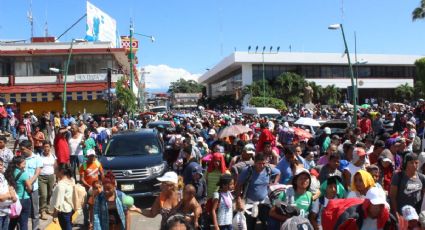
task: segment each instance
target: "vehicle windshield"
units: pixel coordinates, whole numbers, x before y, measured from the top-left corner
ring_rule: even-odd
[[[160,146],[156,139],[137,136],[124,136],[122,137],[118,137],[111,139],[106,148],[105,152],[105,156],[121,156],[142,155],[155,155],[160,153]]]

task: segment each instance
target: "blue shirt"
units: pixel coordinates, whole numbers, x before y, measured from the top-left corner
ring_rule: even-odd
[[[269,169],[265,168],[259,173],[258,174],[254,168],[255,167],[247,167],[242,170],[242,171],[238,178],[238,183],[240,184],[244,184],[248,178],[249,174],[252,173],[251,178],[251,180],[247,183],[249,183],[246,196],[249,200],[256,202],[257,201],[263,201],[266,197],[268,193],[268,185],[271,183],[269,174],[267,170],[271,170],[271,175],[277,175],[281,173],[278,169],[269,167]]]
[[[26,181],[31,178],[30,177],[27,172],[24,171],[18,179],[19,180],[16,180],[16,192],[20,200],[21,199],[29,199],[30,197],[28,193],[25,189],[25,181]],[[15,170],[13,173],[14,178],[16,179],[17,176],[21,171],[20,169],[15,169]]]
[[[201,167],[197,162],[193,161],[188,164],[187,165],[184,169],[182,175],[184,184],[192,184],[193,182],[193,172],[199,167]]]
[[[42,169],[41,168],[43,167],[43,163],[41,158],[40,156],[33,153],[32,154],[31,156],[26,158],[26,163],[25,170],[28,174],[30,178],[34,176],[37,169],[38,168]],[[33,186],[33,191],[39,190],[38,189],[38,177],[34,182],[32,186]]]
[[[101,192],[95,199],[93,210],[93,221],[94,229],[97,230],[108,230],[109,228],[109,221],[108,202],[106,197],[105,196],[104,192]],[[124,205],[122,200],[126,196],[123,192],[116,190],[116,194],[115,205],[119,216],[121,221],[121,229],[125,229],[126,223],[125,214],[127,210],[125,209],[127,209]]]
[[[284,156],[278,164],[277,164],[276,168],[280,170],[281,174],[280,180],[279,183],[282,184],[288,184],[292,178],[293,175],[292,170],[290,166],[290,164],[286,159]],[[298,161],[302,163],[305,169],[309,170],[310,169],[310,165],[300,156],[297,156]]]

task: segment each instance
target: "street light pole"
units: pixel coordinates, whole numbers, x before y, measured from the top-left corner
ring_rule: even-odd
[[[133,83],[134,79],[133,70],[133,59],[134,57],[133,52],[133,48],[132,44],[133,40],[133,33],[134,31],[132,21],[130,24],[130,88],[133,93]]]
[[[336,29],[341,29],[343,39],[345,48],[345,53],[347,56],[349,67],[349,74],[350,74],[352,89],[351,87],[352,93],[352,102],[354,107],[353,120],[354,126],[356,129],[357,125],[357,108],[356,97],[357,99],[356,90],[357,86],[354,81],[354,76],[353,69],[350,57],[348,46],[346,40],[344,31],[343,26],[342,24],[333,24],[335,25],[331,25],[327,28],[335,30]]]

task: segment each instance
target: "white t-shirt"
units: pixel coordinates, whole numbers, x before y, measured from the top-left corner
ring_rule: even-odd
[[[375,230],[379,229],[377,227],[377,219],[372,219],[368,217],[369,218],[364,219],[363,222],[361,230]]]
[[[10,215],[9,214],[10,210],[10,206],[13,202],[11,200],[7,200],[3,202],[0,202],[0,216]],[[8,183],[3,174],[0,173],[0,194],[4,194],[8,192],[9,190],[9,188]]]
[[[54,155],[52,154],[48,155],[50,156],[44,156],[42,153],[41,157],[41,161],[42,159],[43,166],[41,169],[40,175],[46,176],[54,174],[54,166],[56,159]]]
[[[359,171],[361,168],[362,170],[362,167],[358,167],[353,164],[350,162],[348,166],[344,169],[350,172],[351,176],[350,181],[350,185],[353,180],[355,173]]]
[[[83,137],[83,135],[81,134],[75,139],[71,137],[68,142],[69,144],[70,151],[70,155],[74,156],[75,155],[83,155],[83,150],[81,146],[81,142]]]

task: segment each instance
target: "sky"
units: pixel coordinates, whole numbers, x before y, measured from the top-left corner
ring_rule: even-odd
[[[90,2],[117,20],[118,29],[121,35],[129,35],[130,18],[134,23],[135,32],[155,36],[156,40],[153,44],[147,38],[139,37],[139,48],[138,55],[140,68],[144,67],[150,74],[146,75],[147,87],[152,90],[160,90],[167,89],[170,82],[182,77],[186,79],[196,79],[221,60],[235,51],[247,51],[247,46],[281,46],[280,51],[289,51],[290,45],[293,52],[330,52],[343,53],[344,48],[340,32],[328,30],[328,24],[343,23],[350,51],[354,53],[354,31],[357,35],[357,53],[425,55],[425,20],[412,22],[411,13],[421,0],[264,0],[111,0],[91,0]],[[46,21],[48,26],[48,35],[58,36],[84,14],[86,9],[86,0],[32,0],[32,9],[34,20],[34,36],[43,36]],[[27,17],[31,0],[0,0],[0,40],[19,39],[30,39],[30,28]],[[85,19],[61,38],[61,41],[69,41],[73,38],[85,38]]]

